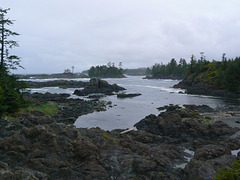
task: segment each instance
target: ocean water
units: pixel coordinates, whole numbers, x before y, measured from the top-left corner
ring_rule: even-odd
[[[94,127],[99,127],[105,130],[120,129],[132,128],[134,124],[138,122],[145,117],[150,114],[158,115],[160,113],[156,108],[166,105],[173,104],[177,104],[181,106],[185,104],[192,104],[201,105],[205,104],[210,106],[214,108],[219,106],[223,106],[233,104],[240,104],[240,100],[232,99],[227,99],[215,97],[208,96],[194,95],[180,94],[177,92],[185,90],[171,88],[180,81],[176,80],[153,80],[141,79],[144,77],[136,76],[129,76],[128,78],[120,79],[105,79],[110,83],[116,83],[121,86],[127,89],[125,92],[128,93],[140,93],[143,95],[135,97],[123,99],[119,99],[115,96],[108,96],[101,99],[112,102],[113,107],[108,109],[106,112],[97,112],[79,117],[75,123],[76,127],[85,127],[89,128]]]
[[[128,76],[127,78],[117,79],[104,79],[111,84],[115,83],[127,89],[123,92],[130,93],[140,93],[143,95],[131,98],[119,99],[116,95],[108,96],[102,98],[100,100],[111,101],[113,107],[107,109],[107,111],[101,112],[95,112],[91,114],[80,116],[76,121],[74,125],[77,127],[84,127],[88,128],[95,127],[99,127],[105,130],[120,129],[132,128],[134,124],[138,122],[146,116],[150,114],[154,114],[158,115],[160,113],[156,108],[166,105],[173,104],[177,104],[181,106],[184,104],[192,104],[201,105],[205,104],[210,106],[214,108],[220,106],[236,105],[240,105],[240,99],[229,99],[218,97],[196,95],[180,94],[177,92],[185,90],[171,88],[180,81],[176,80],[152,80],[142,79],[142,76]],[[43,93],[47,92],[54,93],[67,93],[72,94],[75,88],[63,89],[55,87],[46,87],[39,89],[32,89],[32,92],[39,92]],[[46,80],[40,80],[34,79],[34,81],[48,81]],[[82,81],[83,79],[72,79]],[[78,97],[73,95],[73,99]],[[90,80],[88,79],[84,79],[84,81]]]

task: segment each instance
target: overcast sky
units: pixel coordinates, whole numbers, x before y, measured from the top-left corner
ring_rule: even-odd
[[[62,72],[67,68],[75,67],[75,71],[80,72],[94,65],[100,65],[105,64],[110,61],[116,64],[123,62],[123,68],[130,68],[147,67],[159,62],[167,63],[172,57],[178,61],[181,57],[189,61],[191,55],[200,56],[200,52],[204,52],[207,59],[221,59],[222,54],[226,53],[228,58],[233,58],[240,55],[240,15],[239,11],[240,5],[240,0],[0,0],[0,7],[4,8],[11,8],[8,14],[8,18],[16,20],[14,25],[10,28],[22,35],[15,40],[19,41],[20,47],[15,49],[14,53],[22,58],[21,64],[26,68],[15,73],[53,73]]]

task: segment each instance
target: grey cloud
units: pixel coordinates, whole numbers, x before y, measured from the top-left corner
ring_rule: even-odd
[[[178,59],[182,57],[188,60],[192,53],[199,57],[199,52],[204,51],[208,59],[219,59],[224,51],[228,57],[233,57],[238,56],[240,33],[240,16],[238,8],[240,5],[240,0],[219,1],[215,0],[210,1],[204,0],[173,0],[169,1],[157,0],[102,0],[98,1],[94,0],[47,0],[38,1],[22,0],[3,1],[1,4],[3,8],[11,7],[9,17],[16,20],[15,24],[12,28],[23,35],[19,39],[21,47],[13,51],[22,57],[22,65],[27,69],[16,71],[23,73],[40,73],[63,72],[64,69],[69,68],[74,64],[76,71],[81,71],[88,68],[93,65],[104,64],[111,60],[116,64],[122,60],[125,68],[134,68],[146,66],[150,66],[156,62],[161,62],[165,63],[172,58]]]

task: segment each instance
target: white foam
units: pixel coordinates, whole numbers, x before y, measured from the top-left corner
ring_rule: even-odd
[[[232,155],[237,156],[238,152],[240,152],[240,149],[236,150],[232,150],[231,153]]]

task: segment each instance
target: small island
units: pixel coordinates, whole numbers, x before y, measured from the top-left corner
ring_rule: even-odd
[[[120,61],[119,65],[119,69],[118,67],[115,67],[115,64],[110,62],[108,63],[106,64],[108,65],[104,65],[100,66],[99,65],[95,67],[93,66],[89,69],[88,74],[90,78],[94,77],[103,78],[124,78],[125,76],[123,74],[122,64]]]

